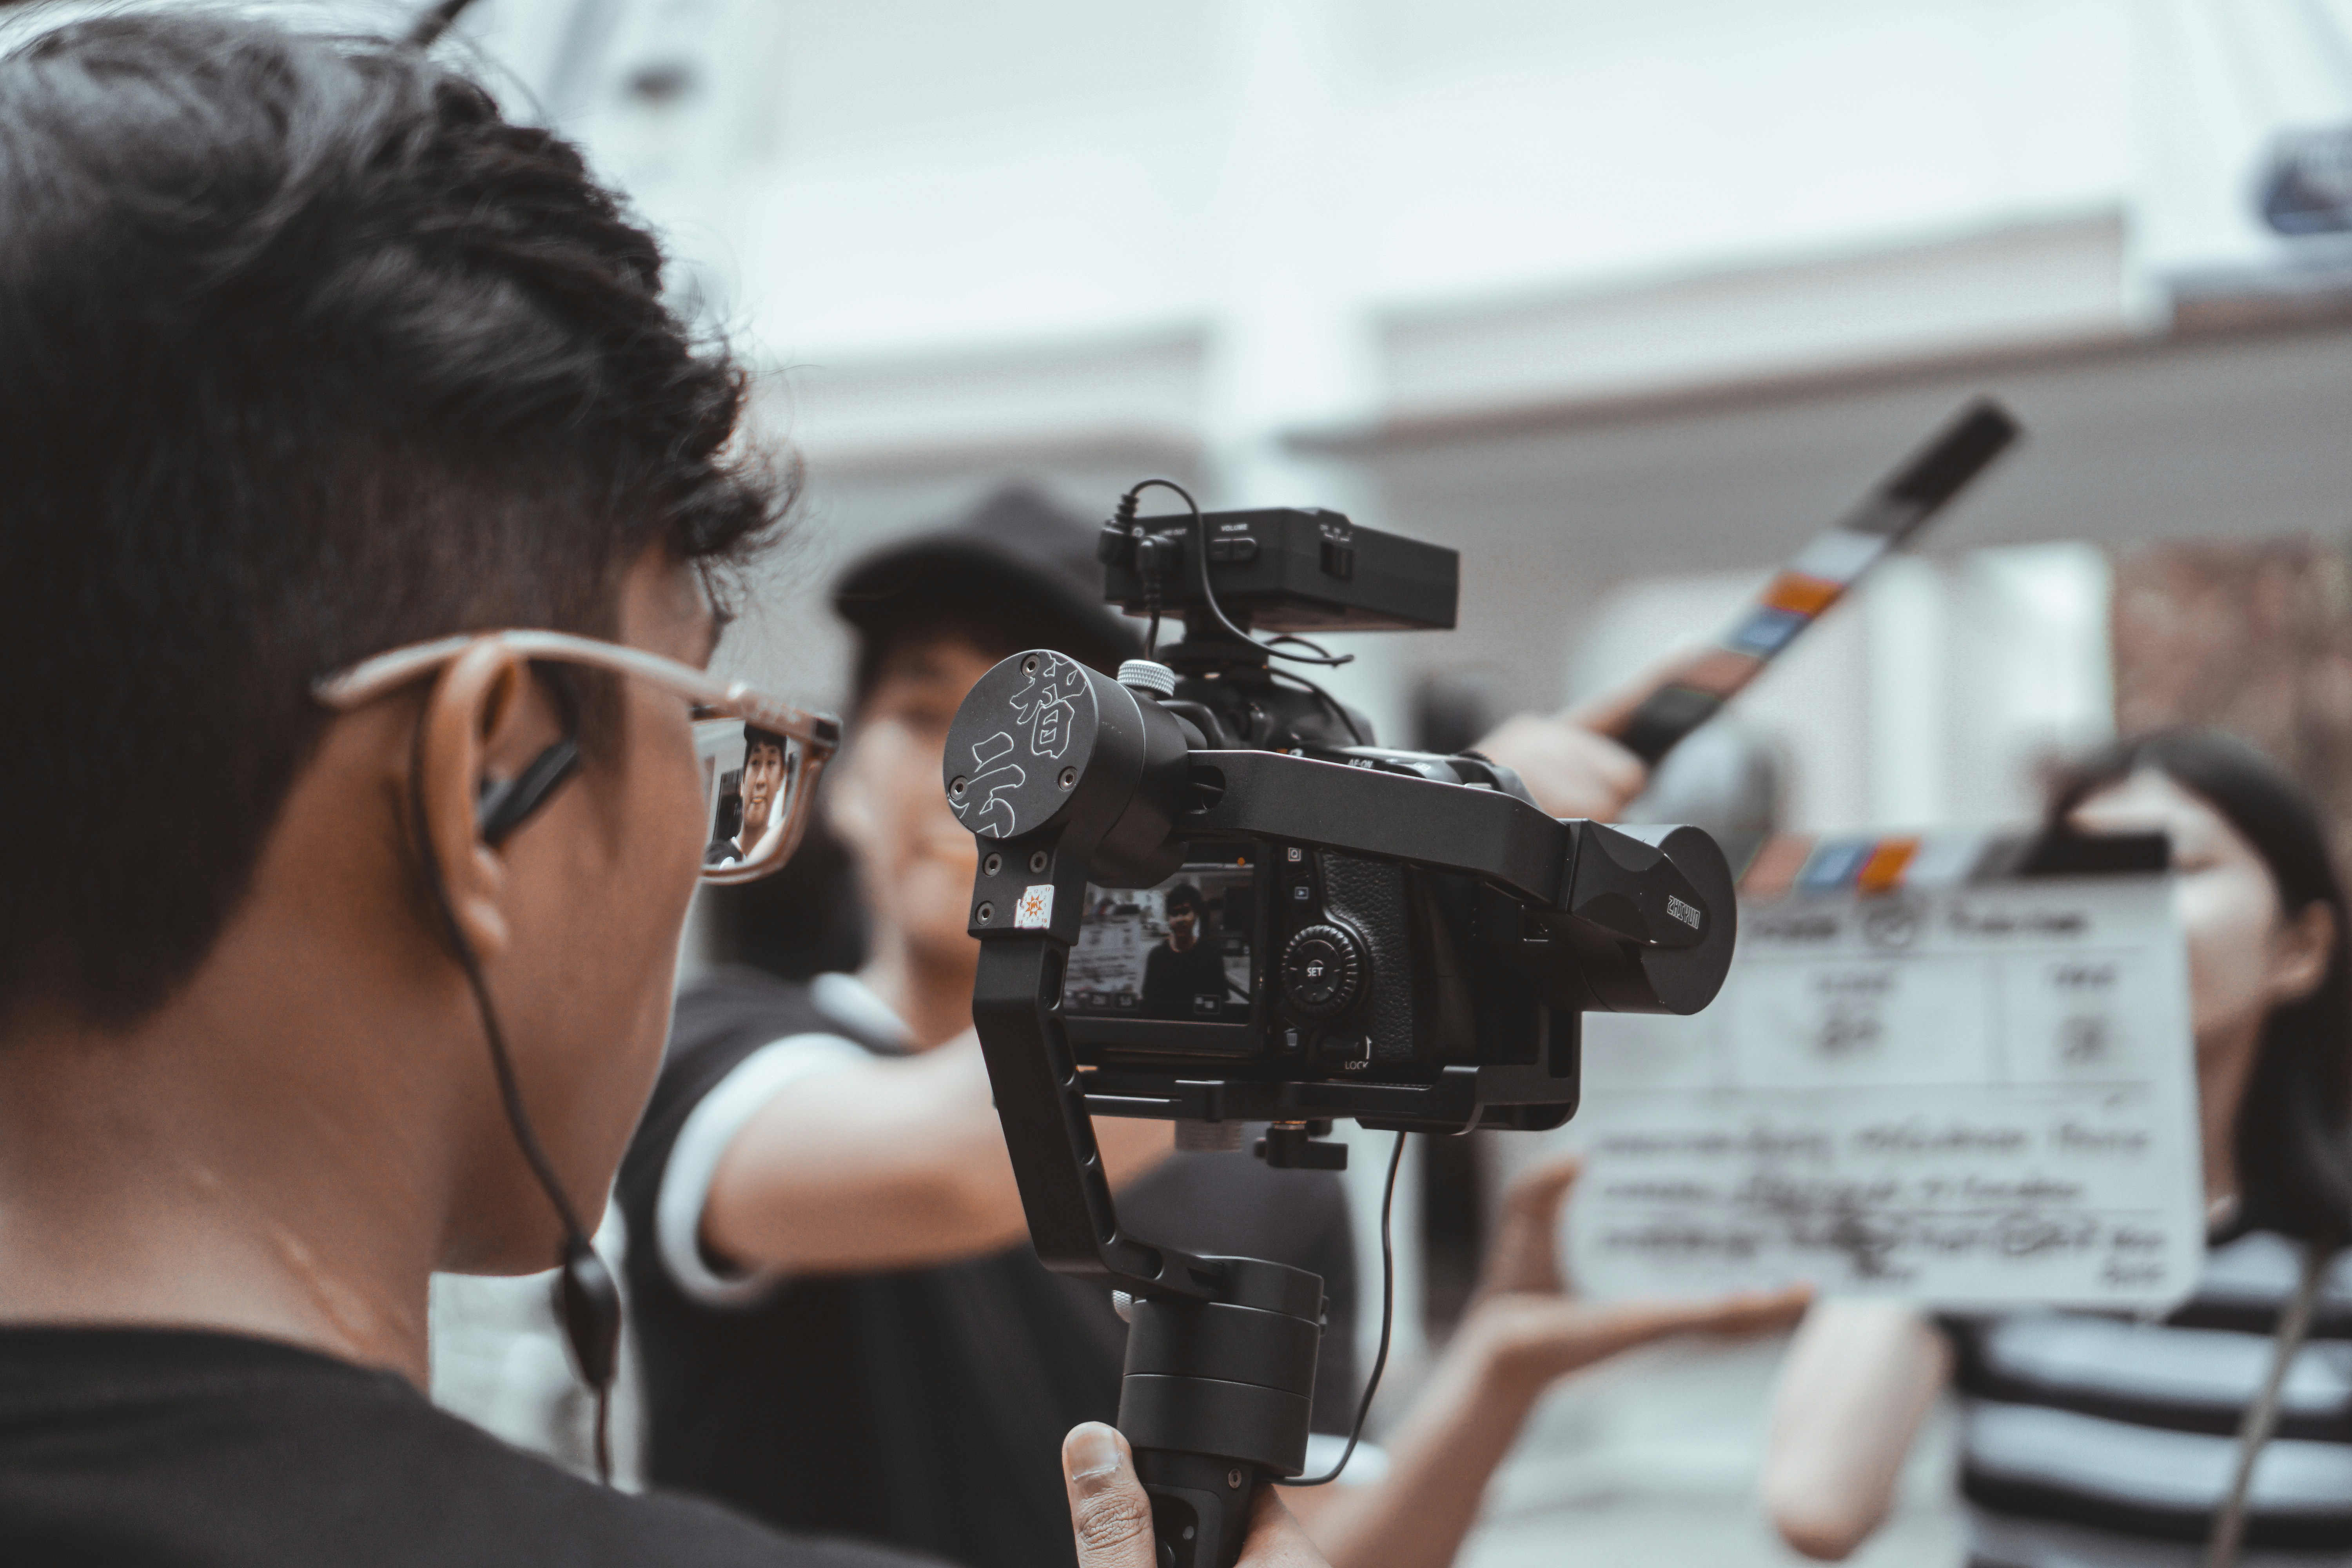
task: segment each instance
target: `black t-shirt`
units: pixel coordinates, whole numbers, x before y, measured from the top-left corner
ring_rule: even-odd
[[[918,1568],[918,1559],[867,1545],[782,1536],[698,1499],[618,1494],[509,1446],[432,1405],[405,1381],[283,1343],[205,1331],[13,1327],[0,1331],[0,1561],[9,1563],[336,1568],[625,1564],[816,1568]]]
[[[1229,989],[1222,954],[1206,940],[1196,940],[1191,947],[1180,952],[1164,941],[1147,952],[1142,994],[1142,1012],[1154,1018],[1179,1019],[1214,1016],[1222,1009]],[[1198,1000],[1203,996],[1213,999],[1206,1007]]]
[[[656,1484],[700,1492],[781,1526],[904,1544],[980,1568],[1048,1568],[1075,1562],[1058,1446],[1071,1425],[1115,1417],[1126,1334],[1104,1290],[1045,1270],[1026,1244],[982,1259],[875,1274],[785,1279],[753,1303],[713,1307],[685,1292],[659,1257],[656,1207],[671,1151],[692,1110],[761,1046],[804,1032],[838,1036],[883,1055],[897,1048],[817,1006],[809,986],[737,968],[708,976],[680,995],[668,1056],[617,1188],[631,1237],[626,1271],[646,1391],[647,1475]],[[1330,1301],[1314,1405],[1318,1430],[1344,1431],[1354,1400],[1352,1264],[1344,1191],[1329,1173],[1269,1170],[1245,1155],[1180,1155],[1121,1194],[1121,1221],[1137,1235],[1191,1251],[1267,1258],[1323,1274]]]

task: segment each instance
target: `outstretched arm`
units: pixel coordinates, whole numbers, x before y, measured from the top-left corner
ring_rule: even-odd
[[[1807,1314],[1787,1356],[1776,1398],[1762,1489],[1765,1508],[1782,1538],[1796,1551],[1822,1561],[1843,1560],[1878,1528],[1888,1511],[1903,1464],[1927,1410],[1950,1374],[1950,1351],[1946,1339],[1915,1310],[1900,1303],[1870,1300],[1821,1302]]]
[[[1536,1401],[1557,1379],[1636,1346],[1679,1332],[1753,1334],[1793,1322],[1808,1298],[1802,1290],[1736,1295],[1711,1300],[1589,1303],[1568,1293],[1558,1260],[1559,1215],[1580,1169],[1573,1157],[1547,1161],[1516,1182],[1505,1200],[1501,1228],[1476,1300],[1417,1401],[1387,1443],[1392,1467],[1381,1480],[1321,1502],[1307,1521],[1335,1568],[1442,1568],[1451,1563],[1477,1515],[1487,1482],[1515,1442]]]
[[[1014,1244],[1027,1235],[1022,1206],[977,1037],[969,1034],[911,1059],[865,1061],[801,1079],[770,1100],[735,1135],[713,1173],[701,1220],[701,1239],[709,1248],[743,1272],[845,1272],[916,1267],[986,1254]],[[1108,1173],[1116,1186],[1154,1166],[1172,1150],[1172,1132],[1166,1122],[1106,1117],[1095,1128]]]
[[[1519,713],[1507,720],[1473,748],[1517,771],[1541,809],[1555,816],[1612,821],[1648,784],[1649,770],[1639,757],[1611,737],[1657,683],[1655,675],[1646,675],[1634,683],[1557,714]]]

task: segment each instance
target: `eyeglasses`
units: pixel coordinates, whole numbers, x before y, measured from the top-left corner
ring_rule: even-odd
[[[498,645],[531,662],[582,666],[651,681],[689,703],[696,754],[702,774],[703,882],[719,884],[748,882],[772,872],[786,861],[804,834],[820,773],[841,742],[839,720],[776,701],[739,682],[724,682],[693,667],[626,646],[553,631],[517,629],[448,637],[382,653],[313,684],[313,696],[331,710],[349,711],[448,665],[482,644]],[[578,766],[577,737],[568,736],[528,764],[513,780],[487,787],[479,808],[483,836],[494,844],[517,828]]]

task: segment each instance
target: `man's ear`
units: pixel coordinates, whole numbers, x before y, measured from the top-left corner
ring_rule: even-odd
[[[2272,948],[2271,995],[2274,1005],[2300,1001],[2313,994],[2326,979],[2337,943],[2337,922],[2333,906],[2324,900],[2314,900],[2296,915],[2282,922]]]
[[[514,750],[518,731],[527,724],[529,678],[522,659],[496,643],[485,641],[469,649],[446,669],[426,701],[415,764],[424,829],[457,930],[479,959],[488,960],[503,951],[511,934],[504,906],[507,879],[504,857],[482,838],[478,808],[493,755]]]

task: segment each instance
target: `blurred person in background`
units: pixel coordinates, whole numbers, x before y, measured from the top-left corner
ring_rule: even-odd
[[[2240,1426],[2270,1369],[2284,1305],[2301,1287],[2319,1289],[2310,1343],[2293,1359],[2278,1434],[2261,1453],[2244,1517],[2248,1561],[2275,1565],[2352,1562],[2352,1270],[2330,1262],[2352,1231],[2352,975],[2347,974],[2347,909],[2319,814],[2296,786],[2252,748],[2213,732],[2173,731],[2120,743],[2084,765],[2056,795],[2049,825],[2091,834],[2163,830],[2172,845],[2176,910],[2186,938],[2211,1250],[2195,1294],[2160,1322],[2060,1310],[1933,1321],[1895,1302],[1826,1301],[1811,1310],[1790,1351],[1776,1406],[1762,1495],[1777,1529],[1797,1551],[1829,1561],[1851,1554],[1885,1520],[1906,1453],[1938,1390],[1954,1385],[1962,1402],[1961,1489],[1969,1507],[1971,1563],[2005,1568],[2183,1568],[2207,1561],[2205,1545],[2241,1459]]]
[[[1002,657],[1045,645],[1108,671],[1138,651],[1133,626],[1103,605],[1092,531],[1025,489],[1009,489],[955,524],[883,549],[845,574],[834,602],[857,632],[853,742],[827,782],[826,818],[863,889],[868,945],[861,963],[839,936],[759,893],[760,906],[845,965],[800,984],[781,976],[814,967],[770,935],[737,932],[730,942],[765,965],[717,972],[681,994],[670,1055],[620,1184],[649,1415],[646,1469],[656,1482],[701,1491],[780,1522],[910,1544],[983,1568],[1026,1568],[1067,1558],[1052,1445],[1071,1421],[1114,1415],[1126,1332],[1101,1289],[1047,1272],[1034,1258],[970,1014],[979,948],[965,924],[977,848],[946,805],[940,770],[948,728],[966,691]],[[1565,1295],[1554,1254],[1556,1222],[1574,1169],[1555,1162],[1515,1187],[1482,1298],[1397,1433],[1385,1481],[1287,1494],[1347,1568],[1435,1568],[1451,1560],[1535,1398],[1559,1374],[1677,1330],[1750,1331],[1792,1321],[1800,1297],[1591,1308]],[[1360,1397],[1353,1325],[1360,1302],[1343,1186],[1331,1173],[1269,1169],[1243,1154],[1173,1154],[1167,1123],[1108,1117],[1095,1125],[1125,1222],[1139,1234],[1203,1253],[1265,1257],[1322,1274],[1332,1303],[1317,1377],[1312,1472],[1336,1460]],[[1641,786],[1641,764],[1599,734],[1551,735],[1559,721],[1516,721],[1556,800],[1608,814]],[[839,911],[841,897],[805,879],[791,886],[806,908]],[[1350,1478],[1375,1478],[1383,1456],[1360,1448]]]
[[[646,1404],[646,1473],[652,1481],[712,1495],[776,1522],[921,1543],[971,1561],[1024,1564],[1066,1556],[1060,1477],[1014,1458],[1050,1454],[1073,1419],[1110,1415],[1093,1385],[1075,1387],[1061,1342],[1092,1331],[1075,1284],[1045,1272],[1026,1253],[1024,1223],[969,1011],[976,945],[964,932],[972,841],[947,809],[938,771],[947,726],[965,691],[1000,656],[1044,639],[1110,668],[1132,651],[1118,617],[1055,574],[1055,548],[1090,565],[1092,543],[1027,492],[1012,492],[944,534],[879,552],[845,576],[835,598],[859,632],[851,720],[856,740],[827,778],[824,828],[855,860],[866,905],[865,954],[803,984],[740,966],[715,971],[681,993],[665,1069],[619,1184]],[[1123,1186],[1171,1151],[1166,1125],[1126,1120],[1102,1122],[1097,1135],[1112,1181]],[[839,895],[801,878],[792,893],[830,910]],[[1320,1228],[1344,1237],[1344,1213],[1331,1194]]]

